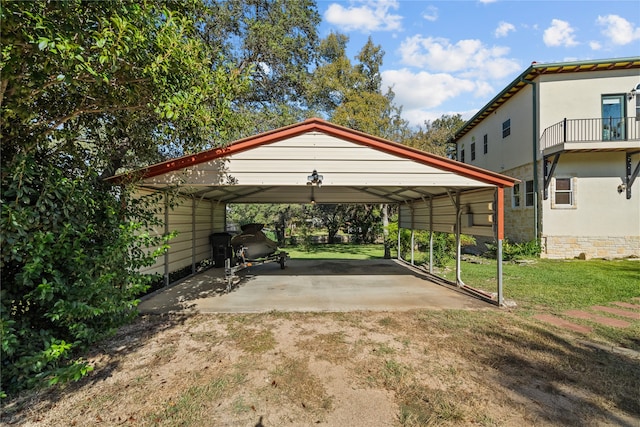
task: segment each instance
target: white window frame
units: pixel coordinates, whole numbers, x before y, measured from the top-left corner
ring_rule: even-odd
[[[525,186],[524,197],[525,204],[523,204],[527,207],[531,207],[535,206],[535,197],[534,184],[533,180],[528,180],[524,182]],[[529,189],[529,185],[530,183],[530,187]],[[528,190],[530,189],[531,191]],[[531,196],[530,198],[528,197]]]
[[[520,185],[520,183],[516,183],[512,188],[511,195],[512,193],[512,208],[521,208],[522,206],[522,195]]]
[[[576,177],[554,177],[552,181],[551,192],[552,195],[551,200],[551,209],[576,209],[577,207],[576,201],[577,191],[577,181]],[[570,204],[561,203],[557,203],[556,198],[556,194],[560,192],[563,193],[568,193],[570,197]],[[557,190],[557,180],[568,180],[570,187],[568,190]]]

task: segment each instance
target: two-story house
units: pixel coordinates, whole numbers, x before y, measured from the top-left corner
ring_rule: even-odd
[[[640,170],[640,57],[559,63],[533,63],[467,122],[454,138],[458,160],[519,179],[520,183],[505,193],[505,236],[513,242],[539,240],[544,258],[599,258],[640,256],[640,180],[636,180]]]

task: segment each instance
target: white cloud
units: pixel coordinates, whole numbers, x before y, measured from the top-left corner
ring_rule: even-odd
[[[479,0],[480,3],[485,4],[493,3],[497,1],[498,0]]]
[[[596,41],[591,41],[590,40],[589,45],[592,50],[600,50],[602,47],[600,43]]]
[[[438,12],[438,8],[434,6],[428,6],[424,13],[423,11],[422,17],[426,20],[432,22],[436,21],[439,17]]]
[[[361,0],[356,2],[351,2],[350,6],[344,7],[337,3],[330,4],[324,15],[326,21],[338,27],[343,31],[352,31],[357,30],[365,32],[374,31],[394,31],[402,29],[402,16],[393,14],[390,11],[399,9],[399,4],[397,0]]]
[[[496,38],[505,37],[507,36],[510,31],[515,31],[515,26],[512,24],[507,22],[501,21],[495,31],[494,34]]]
[[[605,16],[598,16],[596,21],[598,25],[605,27],[602,31],[602,34],[606,36],[614,45],[626,45],[636,40],[640,39],[640,27],[633,28],[635,26],[624,18],[617,15],[609,15]]]
[[[444,73],[431,73],[424,71],[415,72],[404,68],[403,69],[382,71],[382,87],[392,87],[395,94],[394,103],[403,107],[402,116],[413,125],[422,125],[425,120],[433,120],[440,117],[443,113],[438,113],[434,111],[445,102],[457,97],[464,96],[476,98],[485,98],[493,94],[495,90],[492,86],[485,82],[472,79],[460,78]]]
[[[579,43],[575,41],[574,34],[575,30],[571,27],[569,23],[565,21],[557,19],[552,19],[551,26],[544,31],[543,38],[545,45],[552,47],[560,46],[569,47],[575,46]]]
[[[424,37],[417,35],[406,39],[401,44],[399,50],[403,64],[416,67],[427,68],[432,71],[455,73],[460,73],[462,77],[472,77],[478,79],[500,79],[520,69],[520,65],[515,61],[505,57],[509,52],[509,48],[500,46],[488,47],[479,40],[473,39],[461,40],[454,44],[443,38]]]

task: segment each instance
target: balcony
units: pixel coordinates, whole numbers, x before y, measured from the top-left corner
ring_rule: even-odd
[[[545,129],[540,139],[540,148],[546,155],[561,151],[622,151],[632,148],[640,148],[640,120],[634,117],[613,118],[605,119],[566,119]]]

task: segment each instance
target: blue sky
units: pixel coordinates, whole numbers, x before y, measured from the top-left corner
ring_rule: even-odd
[[[332,31],[344,33],[350,37],[348,52],[352,61],[369,36],[385,51],[382,73],[384,86],[393,86],[396,104],[403,106],[403,117],[415,125],[438,118],[443,114],[461,114],[466,120],[481,108],[534,61],[541,63],[640,56],[640,4],[637,0],[581,1],[541,1],[489,0],[463,1],[360,0],[340,1],[319,0],[317,4],[322,17],[320,34],[323,38]]]

